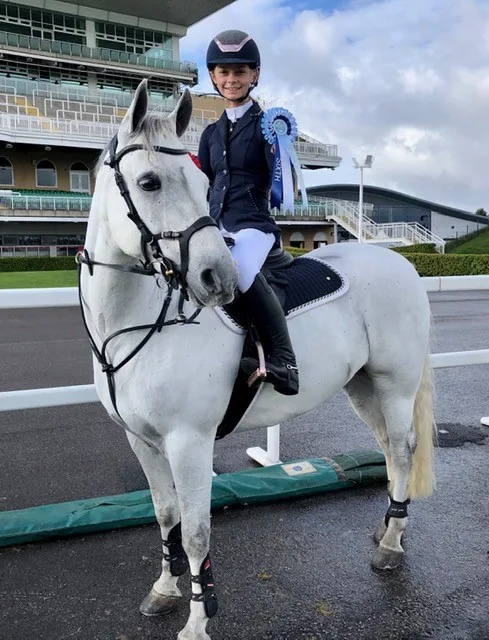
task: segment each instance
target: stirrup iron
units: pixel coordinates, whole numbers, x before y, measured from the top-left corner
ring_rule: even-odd
[[[258,359],[259,365],[257,369],[248,377],[247,384],[250,388],[254,386],[258,383],[264,382],[266,380],[267,376],[265,357],[263,347],[260,341],[256,341],[255,345],[257,350]]]

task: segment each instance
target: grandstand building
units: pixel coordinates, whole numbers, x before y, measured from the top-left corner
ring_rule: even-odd
[[[366,215],[378,225],[397,225],[405,223],[422,227],[436,236],[446,240],[455,239],[489,225],[489,217],[475,214],[471,212],[432,202],[396,191],[380,187],[366,185],[363,191],[363,198],[366,208]],[[354,203],[358,208],[359,188],[358,184],[330,184],[308,188],[308,194],[314,198],[330,198],[341,201]]]
[[[143,78],[150,78],[150,107],[167,113],[173,109],[183,87],[194,87],[198,82],[197,64],[180,59],[180,41],[190,26],[232,2],[228,0],[146,0],[142,3],[131,0],[0,0],[0,255],[65,254],[69,245],[71,254],[83,243],[94,184],[93,168],[100,152],[116,131],[131,101],[134,90]],[[337,148],[301,135],[296,147],[303,166],[308,168],[337,167],[340,162]],[[190,151],[196,151],[202,129],[222,112],[222,101],[202,102],[196,94],[194,115],[184,141]],[[312,221],[323,228],[322,233],[334,227],[324,219]]]

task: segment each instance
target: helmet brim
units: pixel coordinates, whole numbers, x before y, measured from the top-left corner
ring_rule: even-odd
[[[255,60],[251,60],[248,58],[221,58],[214,60],[207,60],[207,67],[220,65],[227,64],[245,64],[252,65],[256,67],[258,66]]]

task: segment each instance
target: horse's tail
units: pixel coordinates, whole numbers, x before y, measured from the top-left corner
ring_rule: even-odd
[[[408,493],[410,498],[420,498],[429,496],[433,493],[435,486],[435,480],[433,466],[433,448],[437,435],[433,406],[433,396],[432,373],[429,354],[425,361],[421,381],[415,398],[413,420],[417,443],[413,453],[411,474],[410,475]]]

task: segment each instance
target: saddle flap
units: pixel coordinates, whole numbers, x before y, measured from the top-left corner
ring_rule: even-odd
[[[282,248],[278,247],[271,250],[268,255],[263,267],[263,270],[271,271],[275,271],[281,269],[289,267],[294,261],[293,256]]]

